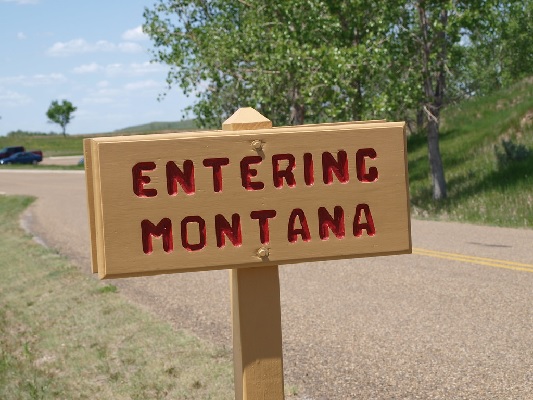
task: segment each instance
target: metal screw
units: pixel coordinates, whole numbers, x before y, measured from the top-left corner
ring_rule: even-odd
[[[269,249],[265,247],[262,247],[257,250],[257,255],[262,258],[265,258],[269,256]]]
[[[258,151],[262,150],[263,146],[263,144],[261,140],[255,140],[253,141],[252,141],[251,145],[254,150]]]

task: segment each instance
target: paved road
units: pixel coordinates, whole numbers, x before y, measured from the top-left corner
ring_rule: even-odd
[[[533,399],[533,230],[518,230],[426,221],[413,221],[414,255],[300,264],[280,267],[284,357],[286,385],[299,388],[296,399],[316,400],[328,399]],[[177,328],[190,330],[200,337],[230,348],[231,338],[228,271],[214,271],[118,280],[114,282],[131,301],[159,315]],[[46,173],[12,172],[0,170],[0,193],[36,195],[39,199],[24,218],[32,231],[46,242],[68,256],[85,271],[89,271],[89,246],[83,172],[74,171]]]

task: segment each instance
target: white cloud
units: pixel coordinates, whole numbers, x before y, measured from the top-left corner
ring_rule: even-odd
[[[81,65],[73,69],[73,72],[79,74],[83,74],[99,72],[104,72],[106,76],[113,77],[119,76],[124,77],[135,77],[164,72],[166,68],[162,65],[148,62],[124,64],[116,63],[105,65],[100,65],[94,62],[93,63]]]
[[[73,71],[74,73],[79,74],[93,73],[104,69],[104,67],[100,66],[100,65],[94,62],[93,63],[82,65],[74,68]]]
[[[24,40],[28,37],[22,32],[18,32],[17,35],[17,39],[22,40]]]
[[[101,40],[93,43],[88,42],[84,39],[78,38],[79,39],[74,39],[67,42],[55,42],[47,51],[48,55],[53,56],[66,56],[76,54],[103,52],[116,52],[116,51],[128,53],[135,53],[143,51],[143,47],[136,43],[126,42],[122,42],[117,45],[111,42],[105,40]]]
[[[145,34],[142,29],[142,26],[136,26],[138,27],[125,31],[121,36],[123,40],[130,41],[140,41],[147,40],[149,36]]]
[[[129,91],[141,90],[157,88],[161,87],[161,84],[153,80],[143,80],[145,81],[132,82],[125,85],[124,88]]]
[[[131,76],[138,76],[162,72],[166,70],[164,66],[160,64],[158,64],[147,62],[141,63],[133,63],[128,66],[128,71]]]
[[[16,92],[2,89],[1,87],[0,94],[0,106],[20,106],[25,105],[31,103],[31,98],[26,95]]]
[[[31,76],[21,75],[9,77],[4,77],[0,78],[0,84],[19,85],[29,87],[55,84],[67,82],[67,78],[63,74],[59,73],[53,73],[49,74],[35,74]]]
[[[105,80],[101,81],[97,83],[97,87],[102,88],[110,87],[108,86],[110,85],[109,81]]]
[[[123,42],[118,44],[118,48],[121,52],[128,53],[138,53],[143,51],[144,49],[142,46],[136,43],[130,42]]]

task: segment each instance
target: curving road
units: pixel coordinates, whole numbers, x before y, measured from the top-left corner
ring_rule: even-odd
[[[297,399],[525,399],[533,399],[533,231],[414,220],[412,226],[415,254],[410,255],[281,266],[280,273],[285,376],[287,387],[298,387]],[[198,336],[227,348],[231,348],[231,330],[228,271],[214,271],[117,280],[113,282],[128,299],[169,321],[176,328],[189,330]],[[73,260],[80,268],[88,273],[90,260],[84,174],[77,171],[40,172],[0,170],[0,193],[33,195],[39,198],[24,216],[25,223],[36,236]]]

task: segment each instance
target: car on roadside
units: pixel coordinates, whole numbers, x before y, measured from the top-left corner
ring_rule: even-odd
[[[11,146],[0,149],[0,159],[6,158],[11,156],[14,154],[25,151],[25,148],[22,146]]]
[[[24,146],[9,146],[1,149],[0,150],[0,159],[8,158],[9,157],[17,153],[26,152],[26,150]],[[28,152],[30,152],[36,154],[42,158],[43,154],[41,150],[32,150]]]
[[[32,152],[19,152],[5,158],[0,159],[0,165],[17,164],[36,164],[42,161],[42,155],[37,154]]]

